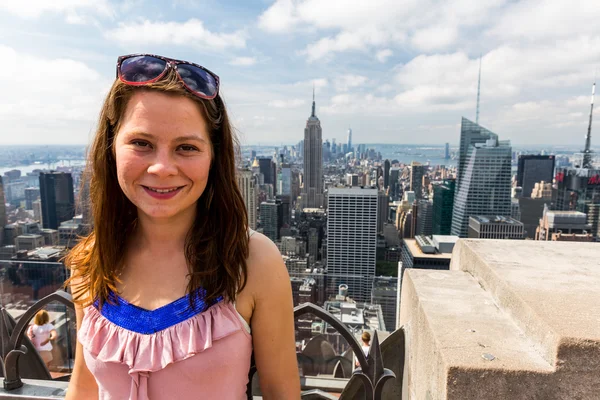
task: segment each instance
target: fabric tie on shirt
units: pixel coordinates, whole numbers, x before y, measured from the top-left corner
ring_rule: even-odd
[[[139,371],[132,374],[132,379],[131,390],[129,398],[131,400],[149,400],[148,393],[148,385],[149,371]]]

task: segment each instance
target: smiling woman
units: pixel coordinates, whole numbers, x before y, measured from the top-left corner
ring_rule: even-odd
[[[248,229],[245,207],[236,182],[235,158],[237,142],[218,91],[219,77],[199,65],[152,55],[120,56],[117,66],[117,78],[104,103],[90,157],[88,174],[95,230],[77,245],[65,260],[73,272],[69,282],[77,307],[78,341],[75,364],[67,398],[194,399],[198,398],[245,399],[251,354],[254,353],[263,397],[267,399],[299,399],[299,378],[295,353],[292,296],[286,268],[275,245],[262,235]]]

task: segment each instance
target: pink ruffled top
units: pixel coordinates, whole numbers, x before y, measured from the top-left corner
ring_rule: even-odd
[[[105,303],[100,313],[96,303],[85,308],[81,328],[78,332],[78,340],[83,345],[85,362],[97,381],[100,399],[160,400],[165,399],[245,399],[252,348],[250,329],[233,304],[222,299],[209,305],[201,301],[192,309],[187,296],[151,312],[136,306],[117,296],[117,303],[112,305]]]

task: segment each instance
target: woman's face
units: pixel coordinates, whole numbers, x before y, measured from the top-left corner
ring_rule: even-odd
[[[139,91],[128,101],[115,142],[115,151],[118,181],[121,188],[127,197],[138,209],[138,217],[146,216],[152,219],[170,219],[187,215],[194,219],[196,203],[206,188],[212,157],[212,147],[206,122],[197,105],[190,98],[151,91]]]

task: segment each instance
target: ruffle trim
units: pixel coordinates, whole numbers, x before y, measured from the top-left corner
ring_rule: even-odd
[[[213,342],[228,336],[240,330],[247,335],[236,312],[229,303],[222,301],[210,307],[204,311],[184,321],[158,332],[150,334],[142,334],[128,330],[117,325],[108,320],[93,306],[89,306],[84,309],[84,316],[77,336],[84,349],[99,361],[126,364],[129,368],[130,375],[140,372],[154,372],[164,369],[167,365],[187,359],[212,347]]]

